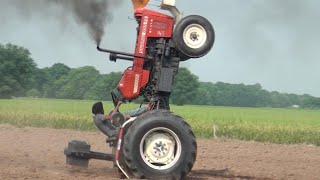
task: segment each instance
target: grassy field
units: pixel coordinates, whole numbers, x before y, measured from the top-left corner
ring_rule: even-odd
[[[197,106],[172,106],[172,111],[182,116],[190,123],[198,137],[207,138],[215,137],[231,138],[243,140],[250,140],[266,142],[293,144],[302,143],[312,144],[320,146],[320,111],[314,110],[286,109],[256,108],[239,108],[219,107]],[[96,131],[92,119],[90,111],[93,101],[54,100],[40,99],[20,99],[16,100],[0,100],[0,124],[10,124],[21,127],[29,126],[36,127],[44,127],[70,129],[89,131]],[[126,111],[137,107],[137,105],[124,105],[121,111]],[[105,109],[111,109],[112,105],[109,103],[105,103]]]

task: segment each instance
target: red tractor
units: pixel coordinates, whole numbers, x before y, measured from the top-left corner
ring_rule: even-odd
[[[205,56],[213,47],[215,36],[214,29],[208,20],[200,16],[195,15],[183,17],[175,6],[175,0],[163,0],[160,9],[170,11],[170,15],[147,9],[148,0],[132,0],[135,8],[135,17],[138,23],[136,48],[133,54],[104,49],[97,47],[99,51],[110,53],[110,60],[115,62],[119,59],[132,61],[134,65],[126,70],[117,88],[111,93],[115,107],[111,112],[106,115],[101,102],[95,104],[92,109],[95,125],[108,137],[107,141],[113,149],[112,154],[99,153],[90,151],[90,147],[86,142],[74,141],[70,142],[65,152],[68,164],[87,166],[89,159],[97,159],[114,161],[114,164],[125,177],[156,179],[183,179],[191,170],[196,159],[197,151],[196,139],[190,126],[182,118],[170,112],[169,100],[173,87],[175,77],[178,72],[180,62]],[[146,105],[131,113],[125,115],[119,111],[120,105],[134,100],[143,96]]]

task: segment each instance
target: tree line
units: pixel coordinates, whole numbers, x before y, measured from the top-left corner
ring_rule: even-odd
[[[71,68],[61,63],[54,64],[53,66],[44,68],[38,68],[31,56],[30,52],[25,48],[10,44],[0,45],[0,98],[25,97],[71,99],[104,100],[111,101],[110,93],[118,84],[122,76],[120,72],[115,72],[107,74],[102,74],[93,67],[89,66],[78,68]],[[239,84],[231,84],[220,82],[215,83],[205,82],[200,82],[197,76],[193,74],[186,68],[180,68],[179,73],[176,78],[174,90],[172,94],[171,100],[173,104],[182,105],[186,104],[224,106],[243,107],[269,107],[280,108],[287,107],[320,108],[320,98],[315,97],[308,95],[300,95],[265,91],[260,84],[249,85]]]

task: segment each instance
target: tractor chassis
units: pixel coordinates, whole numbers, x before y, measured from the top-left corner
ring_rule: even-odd
[[[91,147],[88,143],[81,141],[70,141],[65,151],[67,164],[75,166],[88,167],[90,159],[110,161],[128,178],[132,177],[140,179],[184,179],[191,170],[196,160],[197,148],[196,138],[189,124],[181,117],[173,114],[170,110],[169,99],[173,89],[174,81],[179,69],[180,62],[205,56],[213,47],[215,36],[213,27],[208,20],[200,16],[193,15],[181,19],[180,14],[174,5],[174,0],[163,0],[164,9],[172,12],[173,16],[169,16],[165,14],[143,8],[135,9],[135,17],[138,23],[137,33],[138,35],[135,53],[129,53],[100,48],[99,43],[97,49],[102,52],[110,54],[110,60],[115,62],[119,59],[133,62],[133,66],[129,67],[123,74],[118,86],[111,94],[115,109],[106,115],[101,102],[94,104],[92,109],[93,119],[96,126],[101,132],[109,138],[107,141],[112,149],[112,154],[108,154],[91,151]],[[143,97],[145,106],[134,112],[122,114],[119,109],[122,103],[128,103],[140,97]]]

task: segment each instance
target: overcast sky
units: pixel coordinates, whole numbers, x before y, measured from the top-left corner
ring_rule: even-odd
[[[216,30],[216,43],[212,52],[204,58],[191,60],[183,64],[199,77],[201,81],[214,82],[242,83],[249,84],[260,83],[267,90],[302,94],[307,93],[320,97],[320,78],[319,74],[320,62],[320,20],[320,0],[191,0],[178,0],[178,6],[184,15],[199,14],[209,19],[213,24]],[[21,11],[10,5],[11,0],[0,0],[0,44],[11,43],[23,46],[30,50],[34,59],[39,67],[45,67],[60,62],[72,67],[94,66],[103,73],[114,71],[122,71],[131,63],[121,62],[116,63],[109,62],[107,55],[96,52],[94,43],[89,37],[86,29],[74,22],[71,15],[62,11],[58,8],[52,8],[27,11]],[[133,11],[129,0],[124,0],[120,7],[114,9],[112,21],[108,23],[102,45],[104,47],[132,52],[134,47],[136,35],[135,29],[136,23],[133,19]]]

